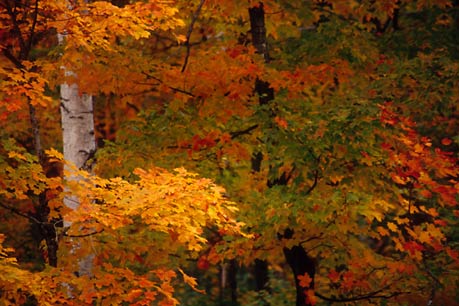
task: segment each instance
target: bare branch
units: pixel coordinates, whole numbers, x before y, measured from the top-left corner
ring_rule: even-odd
[[[33,20],[32,25],[30,29],[30,33],[28,42],[27,47],[27,53],[29,53],[32,47],[33,42],[35,34],[35,30],[37,22],[38,16],[38,0],[35,1],[33,16]]]
[[[230,132],[231,139],[237,138],[237,137],[245,134],[249,134],[251,131],[255,130],[258,126],[258,124],[255,124],[243,130],[238,131]]]
[[[356,297],[342,298],[333,298],[324,296],[321,294],[316,292],[315,295],[323,300],[330,302],[349,302],[365,300],[376,299],[388,299],[404,294],[408,294],[411,292],[395,292],[388,294],[380,294],[381,292],[387,288],[388,287],[383,288],[375,291],[364,295],[354,296]]]
[[[175,92],[181,93],[189,96],[194,97],[196,96],[192,93],[188,91],[175,87],[169,85],[159,78],[149,74],[145,72],[142,73],[145,75],[146,75],[147,79],[152,79],[158,82],[167,86],[167,87]],[[146,85],[153,86],[151,85],[156,85],[158,84],[154,84],[146,83],[136,82],[136,84],[142,85]]]
[[[205,0],[201,0],[200,3],[197,8],[193,15],[186,37],[185,45],[187,49],[185,58],[184,63],[181,70],[182,74],[185,70],[189,59],[191,47],[190,42],[190,38],[196,21],[204,4]]]
[[[92,236],[100,233],[104,232],[104,229],[101,229],[101,230],[85,234],[77,235],[72,235],[65,233],[64,232],[64,236],[72,238],[80,238]]]
[[[4,204],[0,202],[0,207],[2,207],[10,211],[15,214],[28,219],[33,222],[38,224],[42,224],[45,222],[42,222],[34,217],[29,213],[25,213],[15,208],[8,205]]]
[[[314,181],[312,185],[310,187],[306,192],[306,195],[310,194],[315,188],[317,185],[319,176],[319,172],[320,171],[316,170],[314,172]]]

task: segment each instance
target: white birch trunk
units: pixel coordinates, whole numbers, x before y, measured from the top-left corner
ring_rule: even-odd
[[[96,149],[96,145],[94,131],[94,124],[93,103],[92,96],[84,94],[80,94],[79,89],[77,84],[70,84],[65,83],[61,85],[60,93],[61,95],[61,120],[63,136],[63,149],[64,159],[68,162],[74,164],[77,168],[91,171],[88,161],[93,155]],[[79,268],[78,275],[91,275],[93,255],[89,254],[78,261]],[[79,204],[78,196],[73,195],[64,197],[64,205],[74,210],[78,208]],[[66,181],[73,180],[79,180],[79,177],[66,175],[64,178]],[[76,251],[81,246],[75,240],[72,248]],[[64,226],[68,227],[72,224],[64,220]]]

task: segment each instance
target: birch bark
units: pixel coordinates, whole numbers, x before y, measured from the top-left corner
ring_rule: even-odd
[[[94,120],[93,101],[92,96],[81,93],[77,84],[62,83],[60,89],[61,109],[61,122],[63,137],[63,149],[64,159],[79,168],[88,171],[92,170],[89,161],[94,154],[96,149],[95,135],[94,130]],[[78,275],[90,275],[92,268],[92,262],[94,255],[92,254],[81,258],[78,264],[79,268]],[[64,198],[64,205],[73,210],[77,209],[80,203],[78,197],[74,195],[69,195]],[[69,171],[65,171],[64,180],[68,181],[82,179],[77,176],[72,176]],[[73,247],[74,252],[80,247],[78,242],[74,240]],[[66,76],[73,76],[73,72],[64,69]],[[64,226],[68,227],[72,224],[64,220]],[[63,41],[62,36],[58,40]]]

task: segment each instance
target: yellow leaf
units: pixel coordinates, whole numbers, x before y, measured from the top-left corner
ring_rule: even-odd
[[[332,175],[331,177],[330,175],[330,180],[332,184],[336,184],[340,182],[344,177],[343,175]]]
[[[392,232],[396,232],[397,230],[397,225],[391,222],[389,222],[388,221],[387,226]]]
[[[183,270],[179,268],[179,272],[181,273],[186,284],[187,284],[195,291],[200,293],[205,294],[205,290],[198,289],[197,286],[197,282],[196,278],[188,276]]]
[[[377,229],[378,233],[382,236],[390,236],[389,232],[384,228],[380,226]]]
[[[63,154],[56,150],[52,148],[51,149],[45,150],[45,152],[48,157],[52,157],[58,160],[63,160],[64,158],[63,159]]]
[[[26,160],[27,160],[25,156],[17,152],[11,151],[12,152],[8,152],[8,157],[11,158],[20,159],[25,161]]]

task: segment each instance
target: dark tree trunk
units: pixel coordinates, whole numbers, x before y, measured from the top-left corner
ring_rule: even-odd
[[[62,219],[52,218],[49,217],[50,209],[48,203],[47,194],[50,190],[44,190],[38,197],[38,201],[34,206],[35,210],[34,213],[30,213],[31,227],[31,235],[33,239],[37,244],[37,245],[44,241],[46,246],[46,252],[41,253],[43,260],[53,267],[57,267],[58,257],[57,258],[58,244],[58,237],[57,228],[61,227],[63,226]]]
[[[20,1],[13,2],[13,8],[7,9],[12,27],[15,28],[14,35],[19,41],[19,51],[15,54],[11,48],[7,48],[2,50],[3,55],[13,63],[18,69],[24,69],[23,61],[29,60],[29,55],[36,38],[35,27],[35,23],[37,20],[39,11],[38,0],[34,6],[28,7],[28,11],[32,17],[32,26],[28,28],[24,28],[20,26],[21,22],[17,19],[16,8],[19,7]],[[39,243],[44,240],[47,247],[47,253],[48,263],[52,266],[57,267],[57,248],[58,246],[56,237],[55,224],[48,220],[50,210],[48,206],[48,201],[46,197],[46,190],[39,195],[38,203],[35,203],[35,219],[29,218],[33,223],[31,227],[33,238],[37,238]],[[28,102],[30,120],[32,132],[34,149],[40,164],[46,172],[46,160],[41,141],[40,130],[40,126],[35,107],[29,97]]]
[[[267,43],[266,36],[266,31],[264,15],[264,6],[262,2],[260,2],[259,5],[251,8],[249,8],[249,12],[251,29],[250,30],[252,38],[252,43],[257,50],[257,52],[264,56],[265,61],[269,61],[269,56]]]
[[[296,306],[304,306],[308,305],[304,288],[299,285],[298,276],[308,274],[312,280],[310,287],[312,289],[314,285],[315,266],[314,261],[306,252],[302,246],[298,245],[289,249],[284,247],[284,255],[294,275],[297,295],[296,300]],[[249,9],[250,20],[251,28],[252,42],[258,53],[263,54],[266,63],[270,60],[266,36],[266,32],[263,3],[260,2],[258,6],[253,7]],[[255,92],[259,95],[259,105],[265,105],[274,99],[274,91],[268,82],[258,79],[255,81]],[[257,290],[266,290],[268,281],[268,266],[266,261],[256,260],[255,265],[255,278]],[[256,172],[260,171],[263,158],[262,152],[257,152],[252,157],[252,170]],[[285,173],[277,179],[267,182],[268,187],[272,187],[275,185],[286,185],[290,178],[290,174]],[[293,230],[287,229],[283,235],[279,233],[279,238],[284,239],[291,239],[293,235]],[[271,110],[270,116],[275,117],[275,111]]]
[[[249,12],[251,29],[250,30],[252,38],[252,43],[257,50],[258,53],[262,54],[267,63],[269,60],[269,56],[266,37],[266,31],[264,15],[264,7],[262,2],[257,6],[249,8]],[[255,280],[255,290],[260,291],[265,290],[270,292],[270,289],[268,285],[269,280],[268,269],[268,263],[264,260],[256,259],[253,268],[253,273]],[[254,91],[259,96],[259,104],[263,105],[267,104],[274,99],[274,90],[270,86],[269,82],[256,79]],[[263,154],[260,152],[255,152],[252,157],[252,171],[257,172],[261,171],[261,165],[263,158]]]
[[[254,269],[255,283],[256,287],[256,291],[260,291],[265,290],[269,292],[271,290],[270,289],[268,285],[269,280],[268,269],[268,262],[264,260],[255,259]]]
[[[289,249],[284,247],[284,255],[288,264],[291,268],[294,275],[296,288],[296,306],[303,306],[312,305],[308,301],[305,293],[305,289],[300,286],[298,277],[303,275],[308,274],[312,280],[310,284],[309,289],[313,289],[314,287],[315,264],[313,259],[310,257],[308,255],[302,246],[298,245]]]
[[[219,271],[219,305],[228,305],[228,300],[230,301],[230,305],[234,306],[238,305],[237,300],[238,296],[237,295],[237,273],[238,269],[236,260],[231,260],[226,264],[221,264]],[[229,292],[229,299],[228,296],[228,290]]]
[[[228,281],[230,289],[231,299],[231,305],[237,305],[237,265],[236,260],[231,260],[228,267]]]
[[[296,288],[296,306],[304,306],[311,305],[309,302],[305,293],[307,289],[314,289],[315,263],[314,259],[310,257],[301,245],[296,245],[291,248],[284,248],[283,250],[285,258],[291,269],[294,275],[295,284]],[[311,278],[311,282],[308,288],[306,289],[300,286],[300,282],[297,276],[302,276],[306,274]],[[294,231],[290,229],[286,229],[283,235],[278,234],[279,239],[290,239],[294,236]]]
[[[258,94],[259,98],[259,104],[261,105],[265,105],[269,103],[270,101],[274,100],[274,91],[272,87],[271,88],[269,82],[264,81],[257,79],[255,83],[255,92]]]
[[[47,257],[48,264],[53,267],[57,267],[57,256],[58,244],[56,230],[56,226],[60,225],[59,220],[50,220],[49,217],[50,209],[48,203],[47,194],[48,190],[44,190],[39,196],[38,203],[36,206],[36,218],[40,223],[35,225],[39,232],[38,239],[46,241],[47,253],[45,257]],[[40,131],[40,127],[34,106],[33,106],[29,100],[29,111],[33,134],[35,151],[41,165],[47,177],[58,177],[61,173],[57,167],[57,165],[51,164],[48,162],[44,154],[41,142]]]

